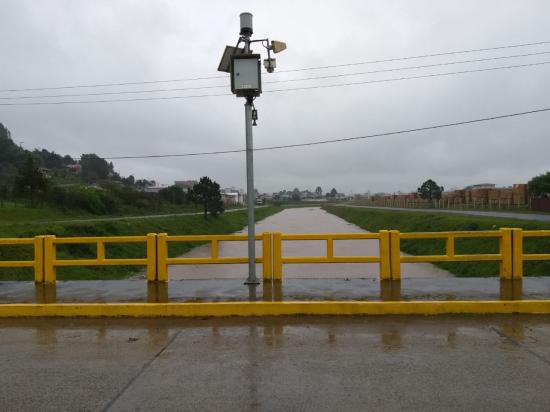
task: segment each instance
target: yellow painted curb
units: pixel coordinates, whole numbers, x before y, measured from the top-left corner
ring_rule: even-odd
[[[76,304],[72,303],[34,304],[0,304],[0,318],[15,317],[196,317],[213,316],[217,317],[238,316],[320,315],[426,315],[449,314],[550,314],[550,300],[523,300],[521,301],[401,301],[391,302],[335,301],[253,302],[187,303],[88,303]]]

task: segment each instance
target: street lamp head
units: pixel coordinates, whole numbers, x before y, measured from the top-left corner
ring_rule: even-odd
[[[250,37],[253,33],[253,15],[248,12],[244,12],[240,14],[240,35]]]
[[[272,41],[271,42],[271,49],[274,53],[278,53],[286,49],[287,47],[285,42],[283,42],[274,40]]]

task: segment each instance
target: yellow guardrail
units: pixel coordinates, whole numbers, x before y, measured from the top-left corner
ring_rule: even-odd
[[[427,262],[431,263],[438,262],[493,261],[498,261],[500,264],[500,277],[504,279],[513,279],[512,251],[512,229],[504,228],[499,230],[489,231],[432,232],[406,233],[401,233],[396,230],[390,231],[391,275],[391,279],[400,279],[401,275],[401,263]],[[402,239],[445,239],[445,253],[441,255],[426,255],[402,256],[400,252],[400,243]],[[455,254],[455,240],[460,238],[495,238],[499,239],[499,253],[493,254]]]
[[[60,238],[53,236],[44,236],[44,282],[51,283],[56,281],[56,267],[83,266],[119,266],[142,265],[147,267],[147,279],[151,281],[156,280],[156,234],[149,234],[145,236],[127,236],[105,237],[66,237]],[[142,258],[106,258],[105,244],[115,244],[118,243],[146,243],[146,257]],[[93,259],[58,259],[57,254],[57,245],[69,245],[72,244],[96,244],[96,257]]]
[[[34,267],[35,279],[38,283],[44,281],[43,263],[44,255],[43,240],[44,236],[37,236],[33,238],[0,238],[0,246],[7,246],[28,245],[33,246],[33,260],[15,261],[0,261],[0,268],[17,267]]]
[[[262,254],[255,261],[262,264],[262,276],[265,281],[281,281],[283,276],[283,264],[352,263],[378,263],[380,268],[380,280],[401,279],[401,267],[403,263],[440,262],[495,261],[500,263],[500,276],[504,279],[521,279],[523,275],[523,262],[528,261],[550,260],[550,253],[524,253],[524,238],[550,238],[550,230],[524,230],[516,228],[504,228],[499,230],[483,231],[430,232],[402,233],[396,230],[384,230],[374,233],[289,234],[277,232],[266,232],[256,236],[256,240],[262,242]],[[79,266],[139,265],[146,267],[146,276],[148,281],[168,281],[168,265],[209,264],[245,264],[249,259],[245,256],[219,256],[219,242],[246,241],[247,235],[207,235],[173,236],[163,233],[157,234],[151,233],[144,236],[92,237],[66,237],[60,238],[50,235],[31,238],[8,238],[0,239],[0,246],[32,246],[34,253],[33,260],[0,261],[0,268],[10,268],[25,267],[34,268],[35,282],[52,283],[56,281],[56,267]],[[377,240],[379,253],[375,255],[339,256],[334,254],[334,241],[363,239]],[[410,256],[401,254],[401,240],[445,239],[445,253],[440,255],[420,255]],[[455,250],[455,240],[463,238],[496,238],[499,242],[499,253],[457,254]],[[283,254],[283,245],[284,241],[326,241],[326,252],[319,256],[287,256]],[[209,242],[211,246],[210,257],[169,257],[169,244],[178,242]],[[144,243],[146,247],[146,256],[139,258],[107,258],[105,245],[117,243]],[[57,255],[57,245],[96,244],[96,257],[91,259],[59,259]]]
[[[330,263],[379,263],[380,267],[380,279],[390,279],[391,275],[390,262],[390,242],[389,231],[382,230],[377,233],[358,233],[304,234],[285,234],[277,232],[273,232],[273,276],[274,280],[281,280],[283,273],[283,264]],[[379,254],[372,256],[334,256],[334,240],[359,240],[370,239],[377,240],[379,244]],[[283,256],[282,249],[283,241],[313,241],[311,240],[326,241],[326,254],[323,256]]]
[[[219,243],[231,241],[247,241],[248,235],[200,235],[170,236],[165,233],[157,234],[157,255],[158,259],[157,266],[158,267],[157,280],[164,281],[168,280],[168,265],[203,264],[243,264],[248,263],[248,257],[233,257],[219,256]],[[169,243],[175,242],[210,242],[211,246],[211,253],[210,257],[193,258],[175,257],[169,257],[168,248]],[[255,239],[262,242],[262,256],[256,257],[255,261],[262,264],[263,280],[270,280],[272,275],[272,257],[271,252],[272,246],[272,236],[270,232],[266,232],[260,235],[256,235]]]
[[[526,261],[533,261],[550,260],[550,253],[540,254],[528,254],[524,253],[524,238],[535,238],[546,237],[550,238],[550,230],[540,230],[524,231],[521,229],[512,229],[513,235],[513,243],[512,247],[513,261],[513,278],[518,279],[523,277],[523,263]]]

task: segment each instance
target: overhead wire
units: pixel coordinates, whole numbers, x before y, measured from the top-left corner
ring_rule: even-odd
[[[330,139],[299,143],[254,148],[253,151],[265,151],[321,145],[343,142],[354,141],[394,135],[398,135],[431,130],[453,127],[463,125],[479,123],[522,116],[546,112],[550,111],[550,107],[546,108],[540,108],[527,111],[511,113],[461,121],[414,128],[356,136],[352,137]],[[179,154],[139,155],[131,155],[117,156],[101,157],[101,159],[108,160],[138,159],[171,158],[215,155],[247,152],[246,149],[233,149],[229,150],[222,150],[206,152],[195,152]],[[80,159],[78,156],[74,159]]]
[[[307,77],[303,78],[265,81],[264,84],[274,84],[335,78],[373,74],[406,70],[422,69],[435,67],[491,61],[515,58],[536,56],[550,54],[550,50],[541,52],[521,54],[478,59],[474,59],[439,63],[425,65],[409,66],[350,73],[344,73],[329,75]],[[108,92],[86,93],[61,94],[49,95],[19,96],[0,97],[0,100],[20,100],[46,98],[57,98],[118,95],[181,91],[224,88],[228,85],[224,85],[214,85],[193,87],[153,89],[143,90],[118,91]]]
[[[550,44],[550,41],[533,42],[482,48],[460,50],[427,54],[393,58],[346,63],[330,65],[278,70],[277,73],[295,72],[326,69],[341,67],[346,67],[370,64],[384,63],[416,59],[436,57],[460,54],[507,49]],[[102,83],[83,84],[56,86],[52,86],[29,88],[22,88],[0,89],[0,93],[37,91],[87,88],[125,86],[180,82],[217,79],[227,77],[227,75],[213,75],[211,76],[203,76],[180,78],[145,81]]]
[[[369,84],[382,83],[417,79],[438,77],[472,73],[509,69],[531,67],[550,64],[550,60],[541,62],[531,63],[526,64],[502,66],[487,68],[466,70],[442,73],[438,73],[422,75],[401,77],[397,78],[371,80],[354,82],[330,84],[326,85],[317,85],[289,88],[264,90],[263,93],[283,92],[304,90],[330,88]],[[232,93],[219,93],[217,94],[185,95],[183,96],[162,96],[122,99],[79,100],[52,101],[40,102],[18,102],[0,103],[0,106],[29,106],[52,105],[79,104],[106,103],[149,101],[176,100],[198,98],[226,96],[232,96]]]

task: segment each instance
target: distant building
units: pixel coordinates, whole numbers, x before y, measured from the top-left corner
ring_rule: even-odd
[[[148,186],[144,188],[143,187],[143,192],[150,193],[158,193],[160,190],[169,187],[166,185],[158,185],[154,186]]]
[[[197,181],[193,180],[186,180],[184,181],[176,181],[175,180],[174,185],[181,188],[186,192],[190,189],[196,184],[198,183]]]
[[[244,197],[241,191],[238,190],[233,187],[231,188],[226,188],[221,190],[221,194],[223,203],[227,205],[242,205],[244,202]]]
[[[468,186],[465,187],[464,190],[481,189],[491,189],[496,187],[496,185],[491,183],[479,183],[481,184],[476,184]]]
[[[74,164],[70,164],[65,166],[65,168],[69,170],[71,173],[75,173],[76,174],[81,173],[82,168],[81,164],[76,163]]]
[[[50,169],[42,167],[39,167],[38,170],[45,178],[51,178]]]

